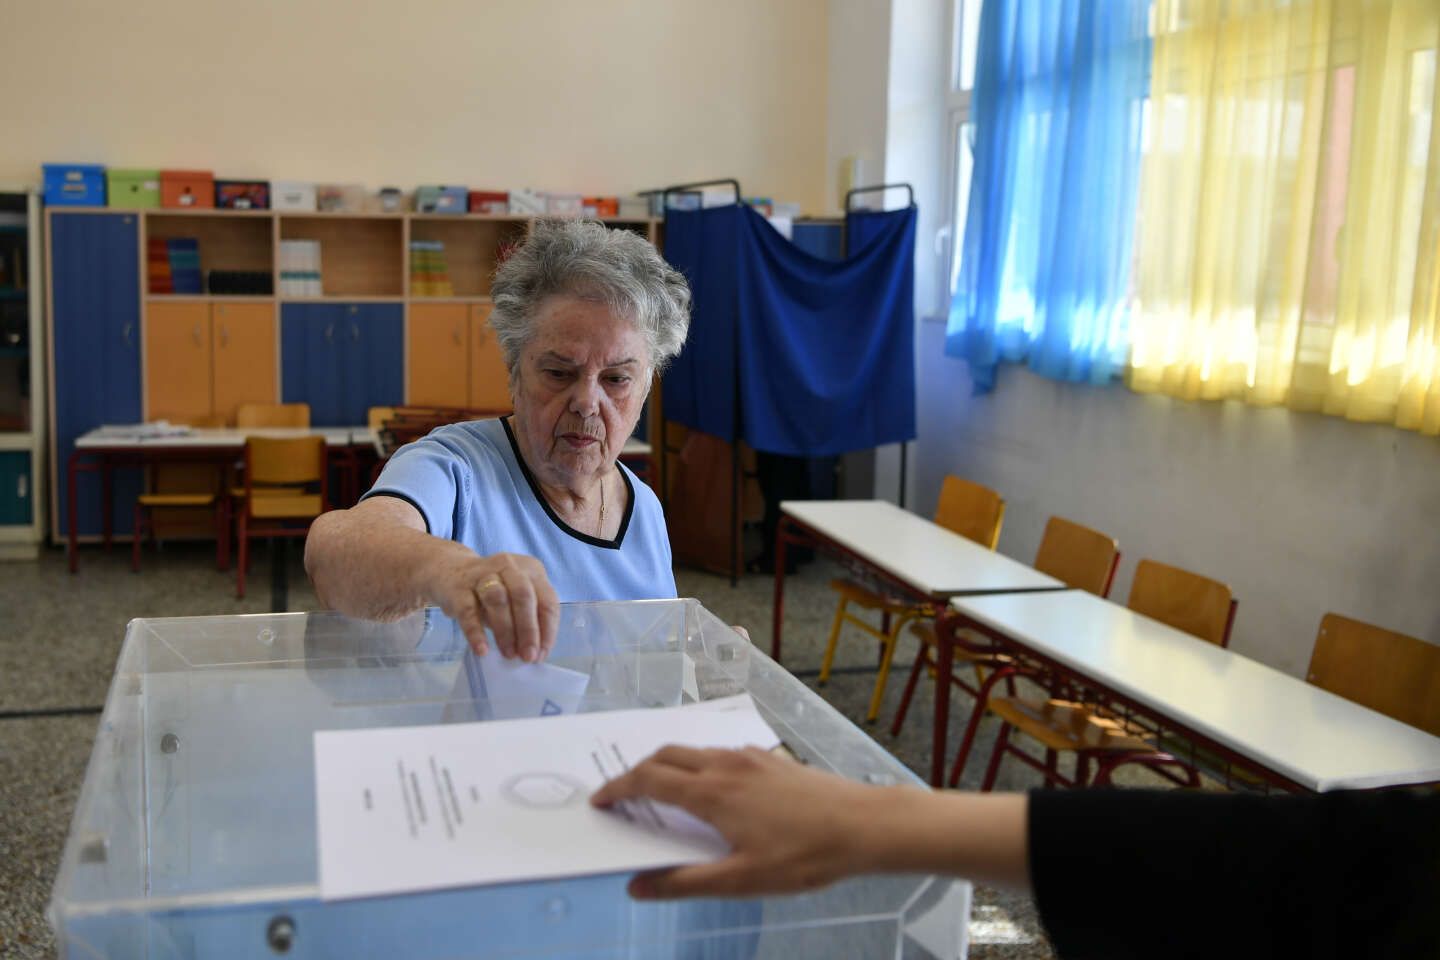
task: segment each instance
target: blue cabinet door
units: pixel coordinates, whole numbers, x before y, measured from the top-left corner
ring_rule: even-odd
[[[140,270],[137,217],[133,213],[55,214],[51,220],[50,250],[53,297],[51,318],[54,365],[56,472],[55,481],[58,533],[67,534],[70,521],[66,499],[66,467],[78,436],[105,423],[136,423],[141,419],[140,346]],[[101,532],[100,481],[95,473],[84,473],[78,485],[78,531],[82,536]],[[113,498],[116,533],[129,533],[134,499],[140,493],[142,478],[139,470],[116,471]]]
[[[341,425],[367,424],[369,408],[373,406],[399,406],[404,402],[404,353],[403,306],[397,303],[347,305],[343,308],[345,329],[342,414]]]
[[[284,403],[306,403],[310,406],[312,426],[344,425],[342,414],[342,345],[344,341],[344,307],[332,304],[283,304],[281,310],[281,341],[282,397]]]
[[[28,526],[33,520],[33,490],[31,486],[30,453],[24,451],[0,452],[0,526],[13,525]]]

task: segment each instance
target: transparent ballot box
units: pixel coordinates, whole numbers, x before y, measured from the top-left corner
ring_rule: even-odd
[[[854,879],[808,895],[759,899],[640,903],[625,895],[626,875],[617,874],[331,901],[319,898],[313,732],[326,730],[487,721],[512,714],[505,690],[484,684],[459,628],[435,609],[389,624],[354,621],[332,613],[134,620],[129,624],[53,892],[50,913],[62,957],[164,958],[289,957],[532,958],[740,958],[857,957],[962,958],[971,891],[967,883],[936,877],[897,875]],[[677,705],[748,692],[786,747],[805,763],[870,783],[920,782],[884,749],[694,600],[563,604],[558,640],[549,662],[589,676],[576,713]]]

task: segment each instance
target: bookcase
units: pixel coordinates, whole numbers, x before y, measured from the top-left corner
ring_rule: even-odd
[[[43,536],[43,456],[45,429],[42,365],[43,349],[40,217],[40,198],[32,187],[0,187],[0,559],[28,559],[36,556]]]
[[[461,215],[52,207],[45,214],[52,310],[47,318],[51,396],[48,454],[52,539],[67,536],[69,519],[58,491],[76,437],[103,424],[162,419],[195,425],[232,426],[241,403],[308,402],[315,426],[363,424],[369,407],[407,404],[504,409],[509,402],[504,365],[487,324],[491,278],[505,248],[526,238],[532,218],[502,215]],[[281,242],[300,239],[320,244],[321,295],[166,293],[151,285],[150,241],[195,240],[202,278],[215,271],[263,274],[278,292]],[[411,288],[410,242],[442,243],[451,289],[446,297]],[[118,470],[112,492],[117,535],[127,535],[131,504],[143,481]],[[99,534],[98,482],[82,475],[77,521],[82,538]],[[648,218],[612,218],[603,222],[659,242],[660,221]],[[646,421],[652,431],[660,424],[658,388]]]

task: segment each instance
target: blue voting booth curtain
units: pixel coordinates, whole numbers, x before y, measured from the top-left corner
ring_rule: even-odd
[[[667,211],[665,256],[688,277],[694,298],[690,340],[664,379],[665,416],[694,429],[731,441],[738,434],[756,450],[794,456],[825,456],[913,439],[915,435],[913,296],[914,208],[890,213],[866,213],[856,241],[855,215],[848,220],[850,255],[839,261],[819,258],[795,246],[748,206],[734,205],[701,211]]]
[[[1147,95],[1150,46],[1146,31],[1149,0],[986,0],[981,17],[979,51],[972,102],[974,162],[957,286],[948,317],[946,353],[968,359],[977,392],[993,389],[998,361],[1025,362],[1039,374],[1058,380],[1105,383],[1125,362],[1128,345],[1128,296],[1144,99]]]

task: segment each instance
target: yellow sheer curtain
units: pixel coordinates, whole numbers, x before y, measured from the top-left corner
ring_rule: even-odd
[[[1236,398],[1440,433],[1440,127],[1435,123],[1440,0],[1156,0],[1152,78],[1137,235],[1136,298],[1128,382],[1133,389],[1191,399]]]

